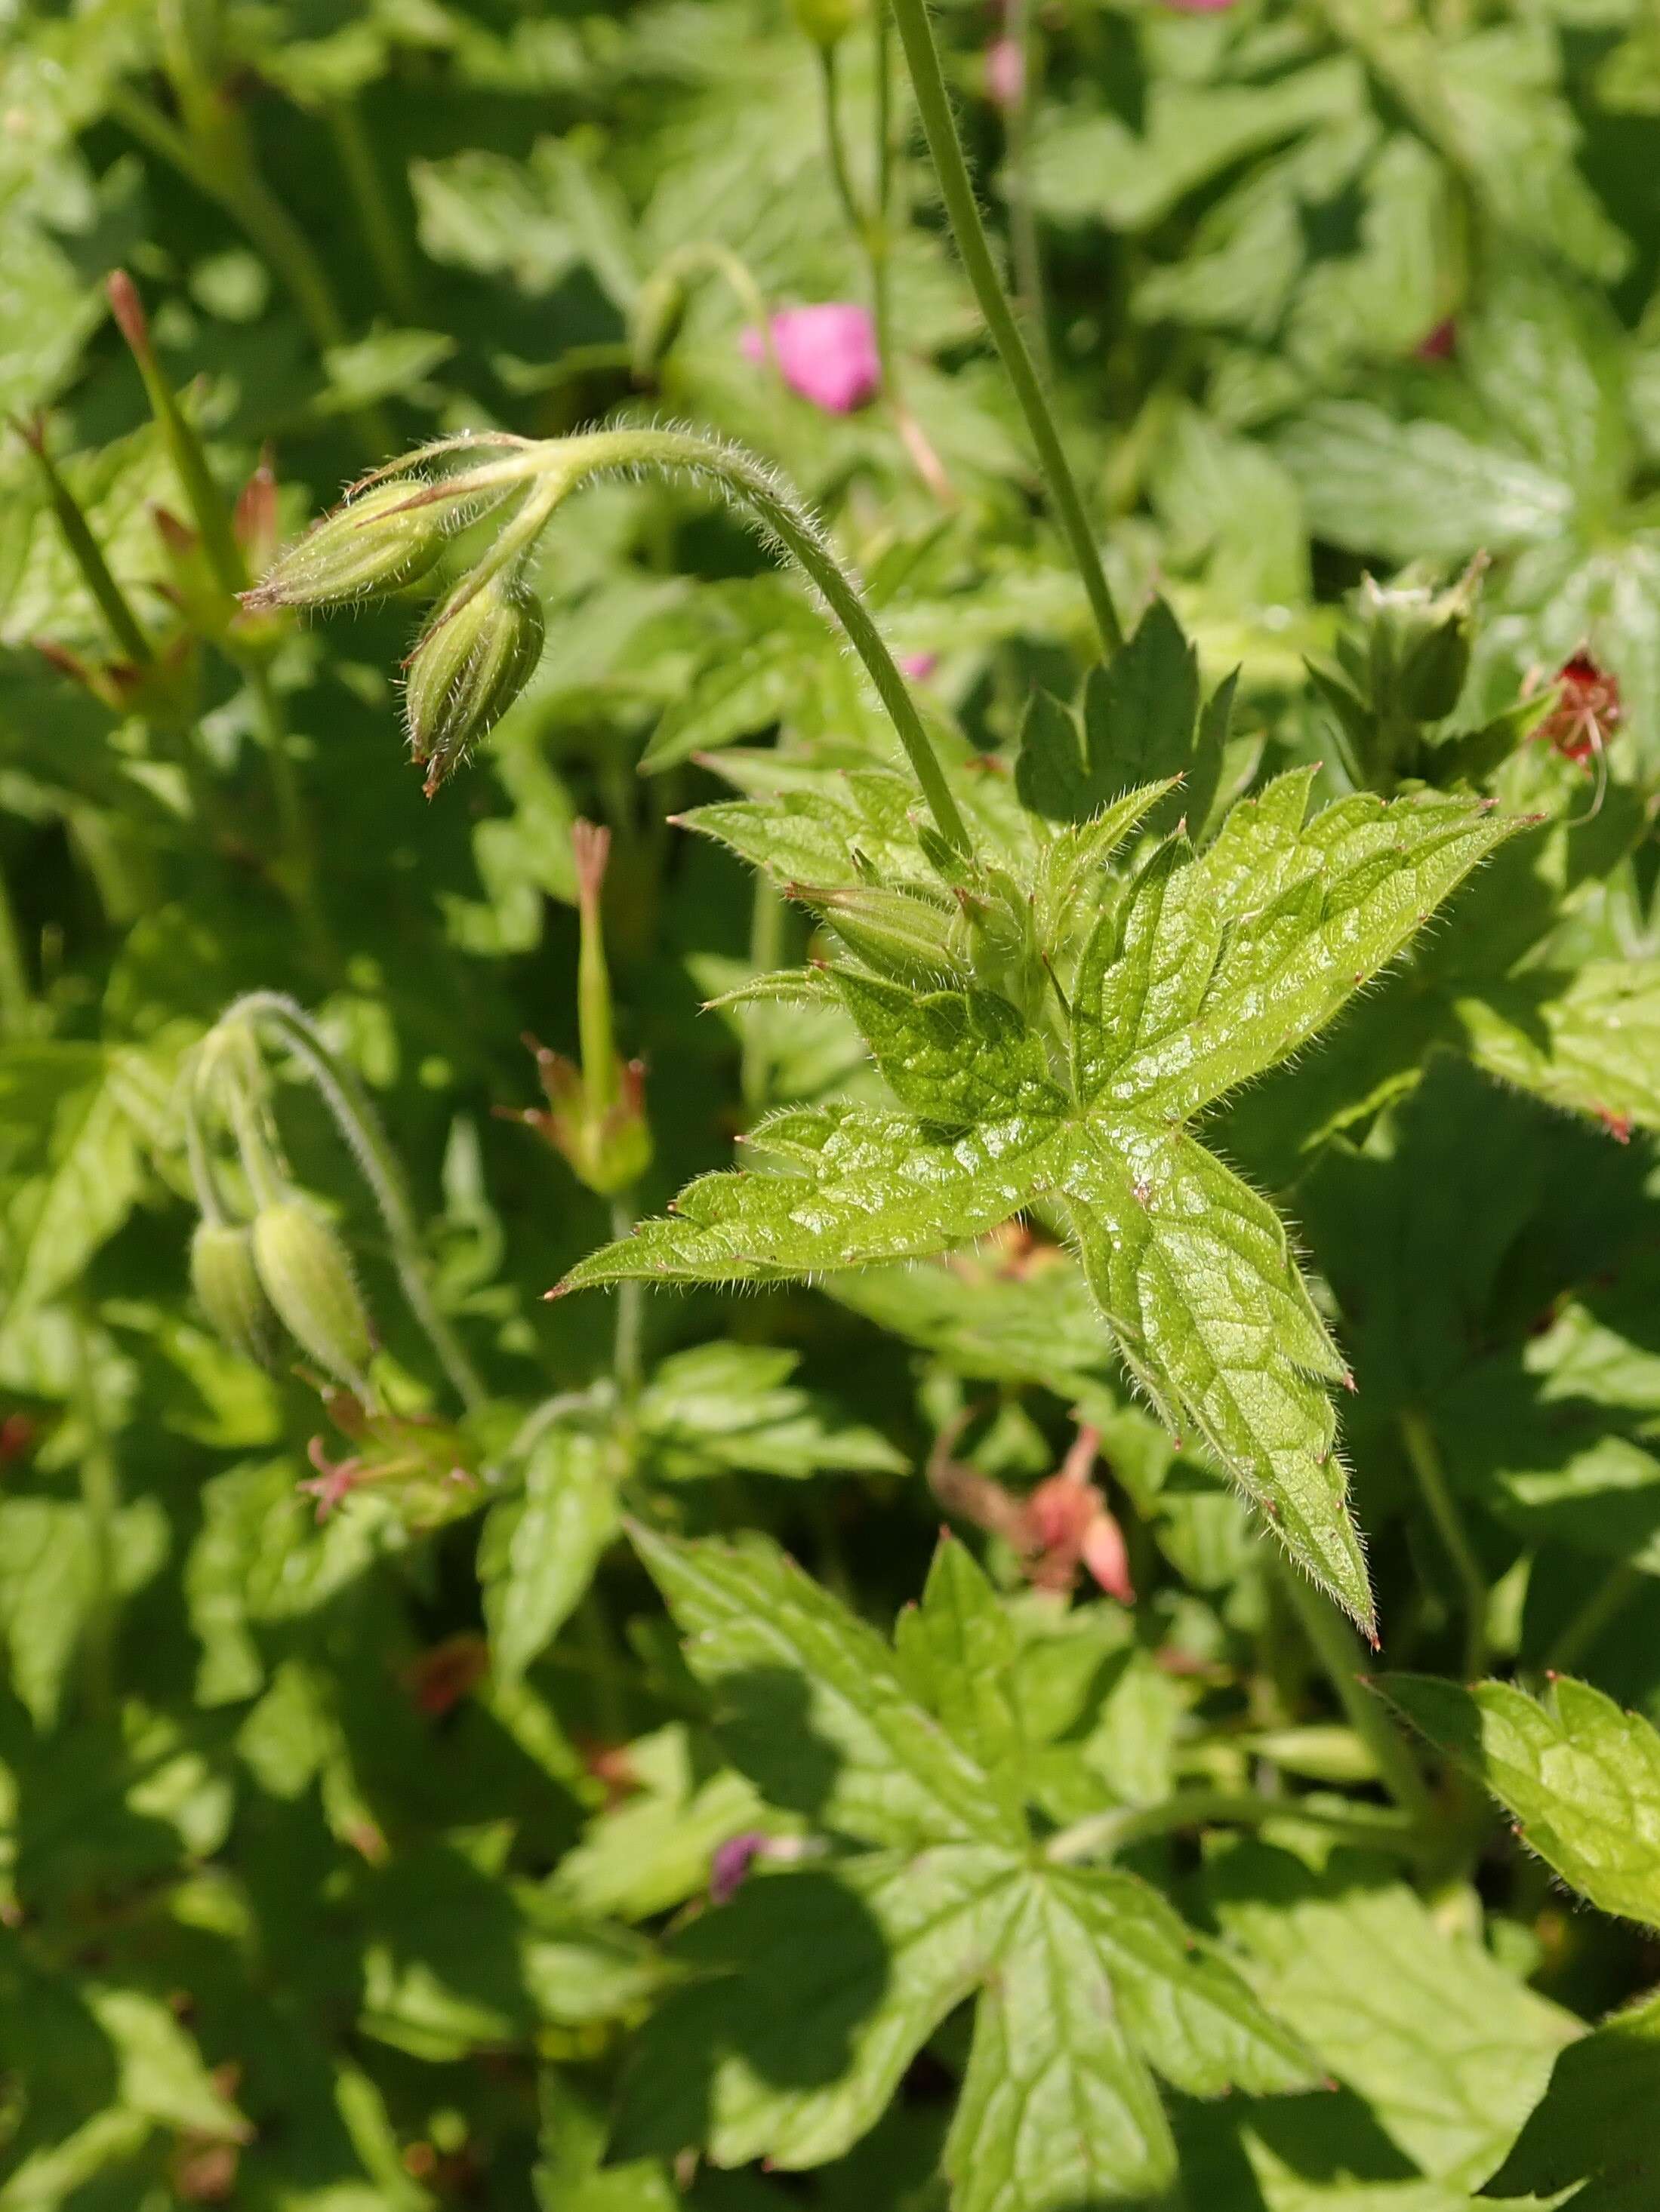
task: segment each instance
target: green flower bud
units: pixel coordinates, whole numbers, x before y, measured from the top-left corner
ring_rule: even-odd
[[[446,541],[446,501],[410,505],[427,487],[422,477],[406,474],[374,484],[325,515],[278,558],[255,589],[243,596],[243,605],[254,612],[278,606],[311,607],[386,594],[419,579],[435,565]]]
[[[351,1384],[359,1382],[372,1351],[368,1318],[346,1253],[335,1232],[298,1199],[286,1199],[261,1207],[252,1231],[252,1251],[259,1280],[279,1319],[301,1346],[331,1373]]]
[[[192,1239],[190,1266],[192,1284],[197,1298],[215,1332],[228,1346],[261,1365],[271,1364],[274,1318],[255,1264],[251,1232],[245,1225],[200,1221]]]
[[[1439,721],[1454,712],[1469,669],[1472,648],[1469,609],[1460,606],[1434,626],[1423,628],[1403,637],[1399,682],[1402,709],[1413,720],[1422,722]]]
[[[877,972],[903,982],[924,987],[964,979],[966,973],[962,915],[919,893],[868,885],[824,887],[790,884],[787,895],[813,910],[855,956]]]
[[[475,589],[465,582],[446,604],[418,643],[408,664],[405,699],[406,719],[413,758],[428,769],[424,788],[429,798],[446,780],[471,744],[489,732],[514,702],[535,670],[544,644],[544,620],[539,602],[521,580],[501,573]]]
[[[835,46],[850,31],[865,20],[867,11],[866,0],[791,0],[792,12],[800,30],[816,45],[827,50]]]

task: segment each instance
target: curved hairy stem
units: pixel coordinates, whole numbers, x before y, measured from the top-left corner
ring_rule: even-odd
[[[356,1076],[331,1052],[310,1018],[297,1003],[277,993],[255,992],[235,1000],[221,1018],[221,1026],[239,1021],[266,1025],[302,1063],[328,1108],[369,1187],[384,1224],[404,1298],[461,1401],[471,1410],[478,1407],[489,1393],[433,1298],[418,1228],[399,1163]]]
[[[685,475],[715,486],[748,512],[766,534],[803,568],[861,659],[902,743],[941,835],[961,852],[970,850],[970,836],[914,700],[853,579],[809,513],[767,465],[742,449],[673,429],[632,428],[586,434],[551,448],[565,493],[584,480],[605,473],[645,470]]]
[[[1123,631],[1089,521],[1037,368],[1000,278],[968,171],[927,15],[927,0],[892,0],[921,119],[960,257],[1028,424],[1054,507],[1071,548],[1104,649],[1112,654],[1123,644]]]

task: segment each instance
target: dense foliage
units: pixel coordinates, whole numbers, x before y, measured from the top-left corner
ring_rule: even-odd
[[[1650,0],[1018,0],[994,9],[885,0],[19,0],[0,13],[0,2212],[417,2212],[463,2204],[560,2212],[1467,2212],[1478,2203],[1650,2212],[1660,2193],[1660,22]]]

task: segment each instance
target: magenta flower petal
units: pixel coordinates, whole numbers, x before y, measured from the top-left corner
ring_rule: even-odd
[[[938,654],[928,652],[897,655],[897,665],[908,679],[916,682],[925,682],[932,676],[938,665]]]
[[[854,303],[824,302],[779,312],[770,319],[771,339],[783,380],[799,395],[829,413],[848,414],[869,404],[880,388],[881,373],[872,319],[864,308]],[[751,327],[743,332],[739,345],[746,358],[758,362],[765,358],[766,349],[761,333]]]

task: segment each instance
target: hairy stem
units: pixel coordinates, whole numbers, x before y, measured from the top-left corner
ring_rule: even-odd
[[[970,836],[909,691],[865,603],[861,592],[812,519],[763,464],[741,449],[716,445],[689,433],[643,428],[593,433],[560,444],[554,465],[563,477],[565,491],[586,478],[612,471],[647,469],[685,474],[718,487],[746,508],[803,569],[849,638],[895,727],[941,835],[960,852],[971,850]]]
[[[1022,408],[1058,520],[1069,543],[1104,649],[1110,655],[1123,644],[1123,632],[1096,543],[1040,377],[1000,278],[964,159],[928,17],[927,0],[891,0],[919,109],[957,246],[982,312]]]

